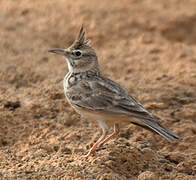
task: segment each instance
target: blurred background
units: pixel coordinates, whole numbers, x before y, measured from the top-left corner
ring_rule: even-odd
[[[0,179],[16,179],[33,178],[44,179],[48,178],[57,179],[146,179],[194,179],[196,172],[196,143],[195,139],[196,129],[196,15],[196,0],[135,0],[107,1],[78,0],[74,1],[62,0],[33,0],[0,0],[0,7]],[[65,48],[72,44],[82,24],[85,28],[87,37],[97,51],[100,66],[104,75],[118,82],[122,85],[149,110],[162,118],[161,123],[184,138],[184,143],[168,143],[162,138],[136,126],[132,125],[125,127],[118,138],[110,142],[99,152],[88,160],[82,159],[82,154],[89,148],[100,134],[98,125],[80,118],[71,108],[64,97],[62,81],[67,71],[67,66],[65,61],[62,57],[49,54],[48,50],[52,48]]]

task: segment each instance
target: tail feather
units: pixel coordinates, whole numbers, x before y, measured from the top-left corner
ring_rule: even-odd
[[[165,138],[169,141],[171,142],[174,141],[179,140],[177,141],[182,141],[183,139],[179,136],[174,133],[170,130],[165,128],[162,126],[157,122],[150,120],[145,119],[143,120],[144,119],[139,119],[140,123],[141,121],[143,125],[147,126],[147,127],[155,132]]]

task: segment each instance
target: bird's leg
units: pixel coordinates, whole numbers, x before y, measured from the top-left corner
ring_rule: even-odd
[[[99,122],[99,123],[102,128],[102,134],[100,138],[98,140],[92,147],[89,151],[84,157],[87,158],[91,155],[98,149],[98,145],[104,140],[107,134],[108,130],[108,128],[104,122],[100,121]]]
[[[97,146],[101,143],[100,142],[104,140],[107,134],[107,131],[105,131],[105,133],[104,131],[102,135],[98,140],[92,147],[89,151],[84,157],[87,158],[95,152],[98,148]]]
[[[118,135],[119,133],[119,125],[118,124],[114,124],[114,131],[111,135],[104,139],[98,144],[97,148],[99,148],[108,141],[112,138]]]

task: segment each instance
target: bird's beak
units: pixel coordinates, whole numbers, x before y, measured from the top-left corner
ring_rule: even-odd
[[[66,49],[61,49],[55,48],[48,51],[49,52],[54,53],[62,55],[67,55],[67,53]]]

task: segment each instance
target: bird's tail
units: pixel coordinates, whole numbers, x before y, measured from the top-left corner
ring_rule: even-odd
[[[162,126],[157,122],[151,120],[145,119],[136,119],[139,120],[142,124],[142,126],[146,126],[149,129],[155,132],[165,138],[169,141],[171,142],[176,140],[180,141],[184,140],[182,138],[174,133],[170,130],[165,128]]]

